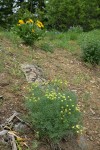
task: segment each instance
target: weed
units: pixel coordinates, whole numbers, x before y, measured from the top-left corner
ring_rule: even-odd
[[[86,74],[82,73],[77,73],[79,74],[75,75],[73,80],[74,84],[83,84],[83,83],[88,81],[89,79],[90,81],[90,77]]]
[[[42,43],[40,46],[40,48],[46,52],[53,52],[53,46],[48,43]]]
[[[79,108],[77,105],[77,102],[75,94],[67,90],[67,92],[64,87],[64,83],[60,80],[55,80],[51,82],[43,84],[42,87],[38,84],[36,83],[32,84],[29,96],[28,95],[26,106],[28,107],[30,114],[30,116],[31,120],[30,120],[41,138],[46,137],[47,137],[52,141],[56,143],[60,141],[64,136],[69,134],[70,133],[76,134],[77,133],[81,133],[82,131],[82,127],[80,123],[80,119],[81,115]]]
[[[84,101],[88,101],[90,97],[90,93],[89,92],[85,92],[82,97],[82,98]]]
[[[80,26],[71,26],[68,30],[68,32],[81,33],[83,32],[83,28]]]
[[[95,64],[99,64],[100,62],[100,37],[99,30],[95,30],[86,34],[83,34],[81,35],[80,44],[82,51],[82,57],[84,61],[94,65]]]

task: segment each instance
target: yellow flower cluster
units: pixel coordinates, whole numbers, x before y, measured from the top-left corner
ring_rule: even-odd
[[[17,25],[19,26],[20,25],[27,23],[33,23],[33,21],[34,20],[30,19],[25,22],[23,20],[19,20]]]
[[[17,26],[19,26],[25,23],[23,20],[19,20]]]
[[[23,24],[26,23],[22,20],[19,20],[18,22],[19,24]]]
[[[54,91],[49,92],[47,89],[45,96],[49,99],[51,100],[55,100],[57,97],[57,93]]]
[[[30,19],[25,22],[27,23],[33,23],[33,21],[34,20]]]
[[[31,19],[29,19],[25,22],[24,20],[19,20],[17,26],[20,26],[24,24],[33,24],[35,22]],[[44,28],[44,27],[43,23],[38,20],[37,20],[35,25],[36,25],[40,28]],[[34,33],[35,31],[33,28],[31,32]]]
[[[80,109],[78,105],[76,108],[76,111],[80,112]]]
[[[44,28],[44,27],[43,23],[38,20],[37,19],[36,25],[40,28]]]
[[[63,120],[63,121],[67,119],[63,117],[67,116],[66,115],[66,114],[71,115],[71,108],[70,110],[69,105],[66,105],[66,107],[62,106],[61,107],[61,112],[60,110],[61,116],[61,120]]]
[[[55,85],[59,85],[62,86],[63,85],[67,85],[68,83],[65,79],[65,81],[60,80],[62,79],[54,79],[53,81],[52,79],[52,83]]]
[[[78,125],[72,126],[72,130],[73,129],[77,132],[75,133],[79,133],[82,134],[83,132],[83,128],[82,130],[83,127],[82,126],[77,124]]]

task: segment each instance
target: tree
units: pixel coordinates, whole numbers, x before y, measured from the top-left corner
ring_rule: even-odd
[[[86,30],[92,29],[98,27],[99,27],[100,23],[99,19],[100,13],[100,1],[96,0],[91,1],[89,0],[61,0],[51,0],[46,4],[47,16],[48,22],[49,26],[50,26],[59,30],[66,30],[71,26],[75,26],[80,25]]]
[[[20,0],[16,1],[17,0],[0,0],[0,25],[4,27],[6,27],[11,26],[12,22],[13,24],[14,18],[12,17],[15,12],[14,13],[14,8],[15,8],[20,5],[21,1],[20,3]]]

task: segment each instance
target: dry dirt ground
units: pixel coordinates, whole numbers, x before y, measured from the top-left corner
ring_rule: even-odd
[[[77,94],[78,100],[81,110],[83,114],[83,124],[85,129],[84,134],[85,139],[88,146],[82,150],[100,150],[100,70],[99,66],[93,67],[86,66],[81,60],[82,59],[78,59],[77,55],[74,55],[66,50],[59,49],[55,49],[54,53],[47,53],[42,51],[37,48],[34,48],[34,50],[30,49],[30,48],[23,45],[22,44],[15,48],[11,45],[13,44],[6,40],[8,39],[2,39],[1,37],[0,42],[0,65],[1,63],[0,70],[0,96],[3,96],[0,100],[0,124],[4,123],[6,119],[10,117],[13,113],[13,111],[15,111],[19,112],[22,117],[28,113],[26,109],[24,104],[25,98],[24,98],[27,92],[28,83],[27,82],[23,73],[20,68],[20,65],[23,63],[35,64],[42,68],[43,74],[43,75],[47,80],[51,80],[55,78],[60,78],[63,80],[67,80],[68,82],[68,88],[75,92]],[[76,140],[77,139],[69,141],[69,140],[61,142],[60,144],[63,149],[64,150],[79,150],[78,146],[77,148],[77,143],[78,139]],[[20,136],[28,138],[27,143],[28,143],[31,150],[35,150],[29,145],[33,145],[32,144],[35,139],[34,132],[29,129],[24,133],[18,133]],[[11,148],[9,144],[0,142],[0,150],[11,150]],[[40,142],[38,150],[48,150],[48,144],[44,142]],[[80,142],[84,142],[84,140]]]

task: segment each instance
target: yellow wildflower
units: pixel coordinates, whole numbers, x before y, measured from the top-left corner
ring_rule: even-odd
[[[76,107],[76,111],[79,111],[80,113],[80,111],[79,107]]]
[[[41,27],[41,26],[38,22],[37,25],[40,29]]]
[[[24,24],[24,21],[23,20],[19,20],[18,23],[20,24]]]
[[[28,22],[33,23],[33,20],[31,19],[28,20],[30,21]]]
[[[27,23],[33,23],[33,21],[34,20],[30,19],[25,22]]]
[[[36,23],[39,28],[44,28],[44,27],[43,23],[38,20],[37,19],[37,23]]]
[[[79,133],[79,131],[75,131],[78,133]]]
[[[79,129],[81,127],[79,125],[75,125],[77,126],[75,127]]]
[[[63,113],[63,111],[60,112]]]

